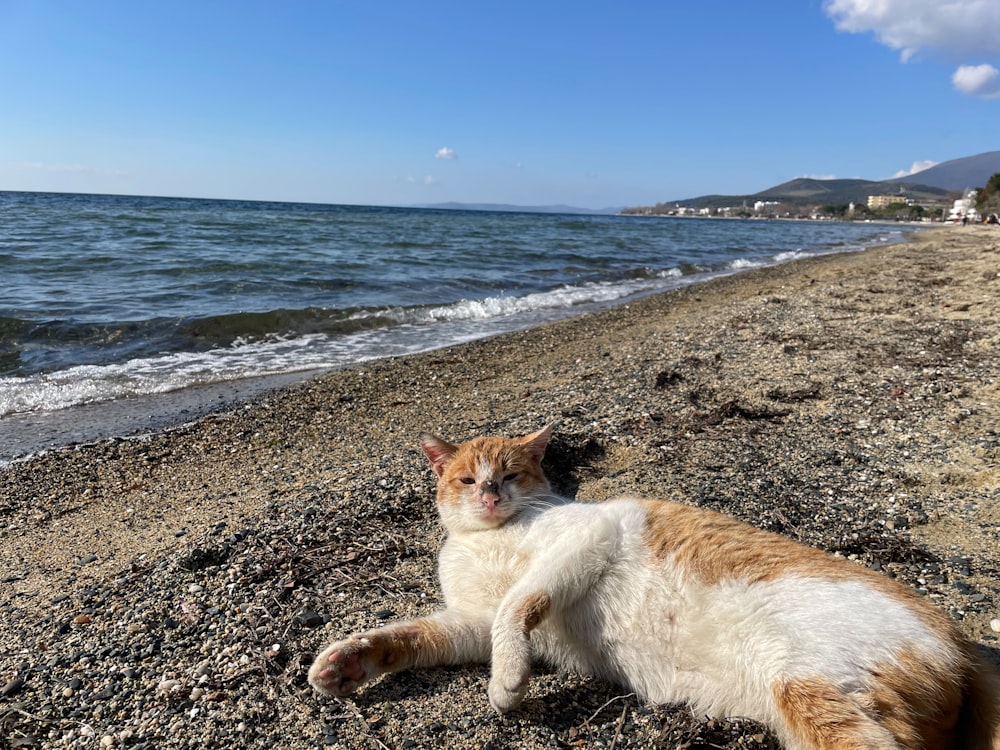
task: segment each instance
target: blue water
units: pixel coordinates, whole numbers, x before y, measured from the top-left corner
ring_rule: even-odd
[[[0,192],[0,416],[53,410],[259,376],[337,367],[371,359],[421,351],[576,314],[717,275],[814,254],[855,249],[901,239],[896,228],[869,224],[691,219],[465,211],[116,196]]]

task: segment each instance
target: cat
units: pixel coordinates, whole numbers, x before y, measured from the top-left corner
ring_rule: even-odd
[[[516,709],[526,695],[533,658],[617,683],[658,704],[685,702],[703,715],[749,717],[768,725],[787,749],[1000,750],[1000,684],[992,666],[946,615],[906,587],[862,566],[744,524],[716,512],[670,501],[622,498],[587,504],[554,496],[541,465],[553,427],[520,438],[481,437],[457,446],[424,432],[419,441],[438,478],[437,505],[447,536],[439,557],[439,574],[446,607],[428,616],[356,634],[326,647],[309,670],[309,683],[323,695],[343,697],[378,675],[415,667],[475,662],[492,664],[487,698],[501,715]]]

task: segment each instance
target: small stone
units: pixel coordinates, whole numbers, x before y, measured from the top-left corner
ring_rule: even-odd
[[[84,624],[89,624],[93,619],[91,615],[87,614],[80,614],[73,618],[72,622],[77,625]]]
[[[322,616],[307,607],[303,607],[296,614],[294,618],[296,622],[306,627],[313,628],[318,627],[324,624],[324,620]]]
[[[187,588],[187,594],[198,594],[203,593],[204,589],[201,585],[195,583],[191,583]]]
[[[24,684],[24,680],[18,677],[7,682],[0,691],[0,696],[7,697],[13,696],[23,688]]]
[[[101,739],[100,743],[102,747],[112,747],[115,743],[115,738],[111,735],[104,735]]]
[[[168,679],[160,682],[157,687],[157,690],[161,692],[169,693],[179,689],[181,685],[181,681],[177,679]]]
[[[98,559],[96,555],[87,555],[77,561],[77,565],[82,566],[95,562]]]
[[[991,629],[995,632],[1000,632],[1000,619],[995,618],[990,621],[990,625]]]

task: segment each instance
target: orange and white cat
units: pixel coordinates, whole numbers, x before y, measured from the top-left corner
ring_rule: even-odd
[[[346,696],[377,675],[413,667],[490,661],[489,701],[501,714],[516,709],[526,694],[533,658],[620,684],[656,703],[686,702],[703,715],[751,717],[770,726],[786,748],[947,750],[962,748],[1000,750],[1000,711],[996,673],[947,616],[902,585],[856,564],[751,527],[714,512],[671,502],[625,498],[596,503],[578,503],[554,496],[540,466],[552,428],[519,439],[481,437],[457,446],[425,433],[420,442],[438,477],[437,506],[448,535],[438,562],[446,608],[430,615],[350,636],[327,647],[312,665],[308,681],[323,695]]]

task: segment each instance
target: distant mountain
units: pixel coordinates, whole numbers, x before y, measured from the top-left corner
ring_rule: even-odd
[[[972,156],[946,161],[922,171],[900,178],[892,179],[887,182],[914,182],[954,191],[983,187],[992,175],[1000,172],[1000,151],[991,151]]]
[[[756,201],[770,201],[804,206],[821,205],[845,205],[849,203],[865,204],[869,195],[899,194],[918,201],[931,201],[944,199],[949,191],[945,189],[911,182],[874,181],[858,179],[843,179],[823,180],[808,178],[798,178],[753,194],[741,195],[708,195],[668,202],[667,205],[678,205],[696,208],[711,208],[738,207],[744,204],[751,208]]]
[[[694,208],[738,207],[744,204],[751,208],[756,201],[773,201],[802,206],[860,204],[866,203],[869,195],[900,195],[919,202],[939,201],[948,198],[948,193],[985,185],[990,176],[1000,171],[1000,150],[943,162],[923,171],[903,177],[885,180],[843,179],[824,180],[807,178],[798,178],[753,194],[741,195],[708,195],[666,202],[663,206],[679,205]]]
[[[621,208],[589,209],[563,205],[547,205],[539,206],[489,203],[477,203],[443,202],[445,203],[423,204],[415,205],[414,208],[420,208],[454,210],[494,211],[507,212],[550,213],[573,214],[604,215],[620,213]]]
[[[919,201],[932,201],[944,198],[949,190],[911,181],[874,181],[859,179],[843,179],[823,180],[808,178],[798,178],[755,194],[753,199],[758,200],[814,204],[821,203],[828,204],[865,203],[869,195],[886,195],[897,194]]]

